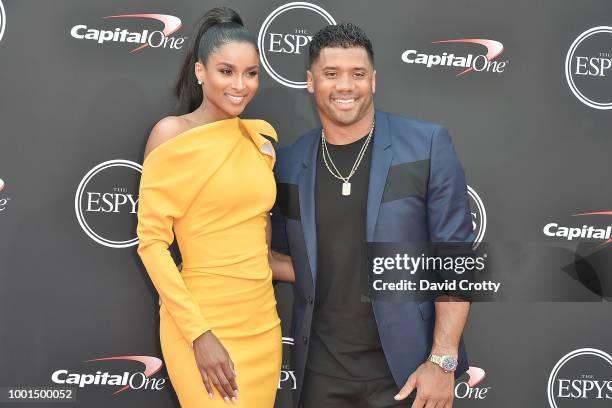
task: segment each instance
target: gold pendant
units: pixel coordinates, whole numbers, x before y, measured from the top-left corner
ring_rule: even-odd
[[[349,196],[351,193],[351,183],[349,182],[343,182],[342,187],[342,195],[345,196]]]

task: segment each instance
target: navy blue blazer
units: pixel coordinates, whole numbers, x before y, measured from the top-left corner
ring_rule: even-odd
[[[375,132],[371,162],[367,209],[367,242],[470,242],[474,241],[465,177],[447,130],[440,126],[380,111],[375,111]],[[320,144],[321,128],[316,128],[303,135],[292,145],[278,151],[275,172],[277,187],[277,202],[272,212],[273,235],[272,246],[274,250],[291,255],[295,269],[294,302],[292,334],[296,342],[292,352],[292,365],[296,375],[298,392],[294,396],[299,400],[304,375],[314,304],[317,270],[317,242],[315,216],[315,188],[316,162]],[[388,302],[371,300],[383,350],[391,372],[398,387],[402,387],[411,373],[426,360],[431,350],[435,317],[434,302]],[[456,377],[467,370],[468,364],[464,345],[461,339]]]

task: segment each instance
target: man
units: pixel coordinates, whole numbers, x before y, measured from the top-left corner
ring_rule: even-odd
[[[376,81],[371,42],[359,27],[347,23],[324,27],[310,42],[310,65],[307,74],[308,91],[313,94],[322,127],[308,132],[291,146],[279,151],[275,172],[278,187],[277,204],[273,212],[273,250],[291,254],[295,271],[293,333],[295,340],[292,361],[297,380],[296,402],[304,408],[407,407],[411,403],[406,398],[417,389],[412,408],[451,407],[454,393],[454,379],[468,368],[461,336],[469,310],[469,302],[447,297],[421,303],[372,301],[363,296],[361,281],[367,264],[366,242],[471,242],[473,238],[464,174],[446,130],[439,126],[375,110],[373,103]]]

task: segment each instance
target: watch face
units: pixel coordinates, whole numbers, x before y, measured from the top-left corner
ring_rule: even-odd
[[[456,369],[457,365],[457,359],[453,357],[449,356],[443,356],[442,359],[440,366],[445,370],[448,371],[452,371]]]

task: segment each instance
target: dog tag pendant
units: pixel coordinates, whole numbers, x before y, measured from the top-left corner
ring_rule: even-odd
[[[345,196],[349,196],[351,193],[351,183],[349,182],[343,182],[342,187],[342,195]]]

